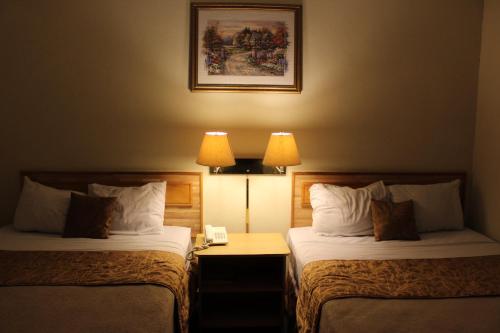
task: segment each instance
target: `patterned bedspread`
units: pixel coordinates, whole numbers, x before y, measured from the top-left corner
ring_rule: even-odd
[[[147,284],[160,285],[170,289],[176,298],[180,332],[187,333],[188,329],[189,299],[188,294],[188,275],[185,269],[185,263],[182,257],[174,253],[159,251],[22,251],[0,251],[0,286],[87,286],[110,285]]]
[[[426,259],[374,260],[328,260],[312,262],[306,265],[302,275],[301,286],[297,303],[297,322],[301,333],[317,331],[322,306],[328,301],[336,298],[357,297],[382,298],[449,298],[475,296],[491,296],[500,295],[500,255],[490,256],[458,258]]]

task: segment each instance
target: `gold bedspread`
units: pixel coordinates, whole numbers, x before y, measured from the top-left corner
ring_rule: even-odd
[[[489,296],[500,295],[500,255],[490,256],[458,258],[426,259],[374,260],[328,260],[312,262],[306,265],[302,274],[301,285],[297,303],[297,322],[300,333],[316,332],[322,307],[327,301],[337,298],[356,297],[385,298],[449,298],[473,296]]]
[[[189,300],[188,293],[188,275],[185,269],[185,261],[179,254],[161,251],[8,251],[0,251],[0,286],[88,286],[111,285],[144,284],[160,285],[170,289],[176,298],[180,332],[187,333],[188,329]]]

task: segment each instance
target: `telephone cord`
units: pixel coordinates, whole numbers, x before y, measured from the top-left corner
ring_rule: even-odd
[[[186,257],[186,261],[193,261],[195,258],[195,252],[198,251],[204,250],[210,247],[210,243],[206,243],[206,242],[202,244],[203,245],[193,247],[192,250],[187,253]]]

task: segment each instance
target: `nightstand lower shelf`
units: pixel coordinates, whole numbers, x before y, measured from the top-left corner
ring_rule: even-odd
[[[282,324],[282,304],[281,299],[282,291],[276,292],[233,293],[204,294],[200,300],[201,312],[200,323],[201,327],[280,327]]]

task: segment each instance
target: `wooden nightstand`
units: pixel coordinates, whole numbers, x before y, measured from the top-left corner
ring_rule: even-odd
[[[200,331],[256,332],[283,332],[285,321],[284,311],[285,293],[286,258],[289,253],[289,249],[281,234],[273,233],[261,233],[239,234],[229,234],[229,244],[222,246],[213,246],[205,250],[196,252],[199,261],[198,302],[198,324]],[[196,240],[196,245],[201,245],[203,241],[203,235],[199,234]]]

